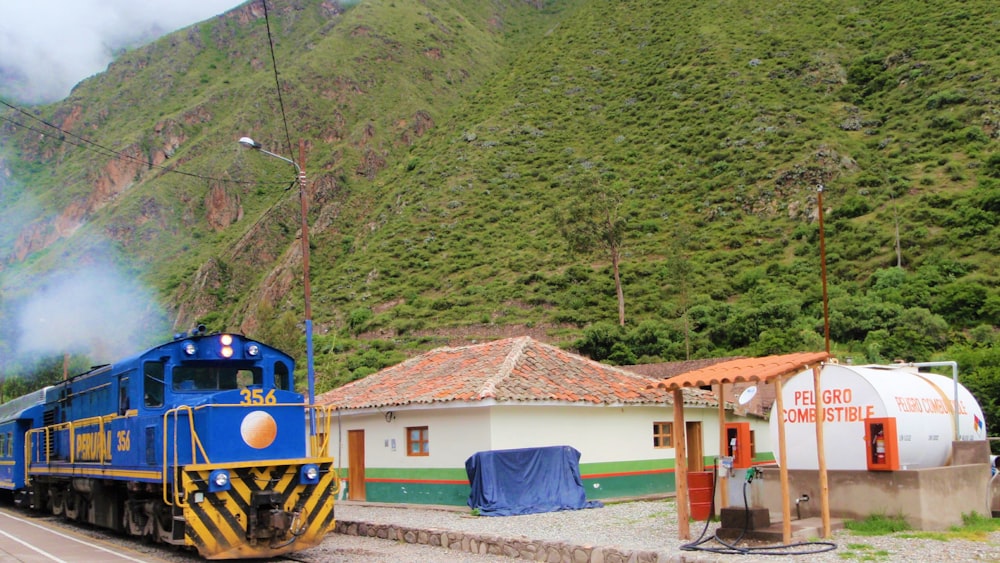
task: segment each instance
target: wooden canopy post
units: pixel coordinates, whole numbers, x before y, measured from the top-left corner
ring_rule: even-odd
[[[779,463],[780,484],[783,520],[782,524],[783,544],[790,544],[791,538],[790,495],[789,491],[787,457],[785,418],[785,413],[783,402],[782,377],[775,377],[775,389],[778,421]]]
[[[688,465],[686,449],[686,429],[683,410],[683,392],[682,388],[675,388],[673,392],[674,418],[674,429],[673,433],[675,453],[675,486],[676,496],[675,500],[678,518],[678,539],[690,539],[688,479]]]
[[[719,419],[720,447],[718,457],[720,461],[716,466],[715,471],[718,472],[719,491],[719,500],[718,505],[721,515],[721,509],[729,507],[728,474],[720,472],[721,458],[725,456],[727,445],[727,436],[725,424],[725,401],[724,396],[725,382],[718,383],[718,411]]]
[[[816,434],[820,493],[821,501],[821,514],[823,534],[823,538],[830,539],[831,533],[828,476],[825,455],[824,433],[825,419],[825,407],[821,390],[821,364],[813,366],[813,376],[815,403],[815,430]]]

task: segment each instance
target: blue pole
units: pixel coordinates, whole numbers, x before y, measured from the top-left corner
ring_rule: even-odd
[[[313,345],[313,328],[311,319],[306,319],[305,324],[306,340],[308,391],[308,397],[310,409],[310,435],[316,435],[315,420],[315,412],[313,408],[315,400],[314,390],[315,382]]]

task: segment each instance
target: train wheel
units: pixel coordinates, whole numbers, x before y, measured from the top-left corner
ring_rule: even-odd
[[[62,516],[65,512],[65,493],[63,491],[53,490],[51,494],[51,504],[52,514],[56,516]]]
[[[71,492],[66,492],[64,495],[64,511],[67,518],[74,520],[78,520],[80,515],[79,496]]]
[[[127,534],[134,536],[137,536],[141,535],[143,526],[139,524],[138,515],[133,513],[133,507],[134,503],[130,498],[124,502],[124,507],[122,511],[122,525]]]

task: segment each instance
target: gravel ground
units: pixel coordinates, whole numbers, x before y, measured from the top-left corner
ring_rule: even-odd
[[[674,500],[663,500],[610,503],[600,508],[506,517],[475,517],[466,509],[456,510],[452,507],[382,506],[345,502],[338,503],[335,514],[338,520],[394,524],[424,529],[453,530],[513,538],[521,537],[565,542],[574,544],[651,551],[668,555],[677,561],[738,561],[742,562],[775,561],[775,554],[809,562],[840,562],[844,560],[930,562],[1000,561],[1000,532],[974,539],[962,539],[942,534],[934,536],[912,532],[881,536],[859,536],[845,530],[836,531],[830,541],[817,538],[793,539],[797,546],[785,548],[772,544],[749,544],[745,541],[738,544],[738,548],[752,548],[748,553],[717,553],[727,547],[713,539],[718,523],[712,523],[706,531],[704,522],[691,522],[692,540],[679,540]],[[501,557],[483,557],[437,549],[419,556],[421,561],[511,561]],[[350,540],[348,536],[333,534],[323,544],[339,545],[343,549]],[[686,550],[681,547],[699,539],[704,529],[707,540],[700,550]],[[360,552],[353,561],[367,561]]]

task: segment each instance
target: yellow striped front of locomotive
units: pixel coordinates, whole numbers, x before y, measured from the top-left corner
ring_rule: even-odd
[[[339,485],[331,457],[290,461],[188,466],[182,469],[181,483],[184,493],[183,513],[186,525],[185,540],[207,559],[229,559],[270,557],[310,548],[319,544],[334,527],[334,499]]]

